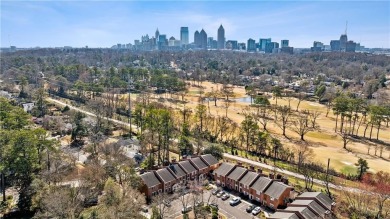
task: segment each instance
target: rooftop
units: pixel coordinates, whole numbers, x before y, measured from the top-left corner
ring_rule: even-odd
[[[246,168],[241,167],[237,167],[228,175],[228,179],[229,178],[233,180],[238,181],[243,175],[247,170]]]
[[[272,182],[272,179],[265,177],[259,177],[251,187],[253,189],[260,192],[264,192],[267,188]]]
[[[173,164],[167,167],[168,168],[174,173],[175,176],[179,178],[185,176],[186,174],[184,170],[177,164]]]
[[[314,200],[296,200],[291,203],[291,206],[309,206],[311,210],[315,211],[313,212],[319,215],[325,215],[328,210],[324,208]]]
[[[144,183],[145,184],[150,188],[151,187],[161,184],[161,183],[155,175],[154,172],[148,172],[146,173],[145,173],[140,176]]]
[[[236,165],[229,163],[225,163],[224,161],[221,166],[217,168],[217,169],[213,172],[219,176],[226,176],[235,166]]]
[[[283,212],[275,212],[275,213],[268,217],[268,219],[299,219],[299,218],[295,213]]]
[[[175,177],[169,172],[167,168],[162,168],[164,169],[160,169],[156,171],[156,173],[163,181],[167,183],[168,182],[174,181],[175,179]]]
[[[309,208],[305,207],[288,207],[282,211],[298,212],[306,219],[313,219],[318,218]]]
[[[275,181],[273,181],[271,185],[271,186],[268,187],[268,189],[266,189],[265,194],[273,198],[279,198],[282,194],[287,188],[291,188],[290,186],[286,185],[283,183]]]
[[[207,168],[209,166],[199,157],[195,157],[197,158],[191,158],[191,162],[195,165],[196,168],[200,170],[201,169]]]
[[[254,172],[248,171],[245,175],[240,181],[241,184],[248,186],[250,186],[253,182],[259,175],[259,174]]]
[[[185,161],[180,161],[179,164],[187,174],[190,173],[195,172],[196,170],[194,166],[187,160],[183,160]]]
[[[317,200],[329,210],[331,210],[331,205],[332,207],[333,202],[329,197],[324,194],[320,192],[305,192],[303,193],[297,197],[298,199],[301,198],[312,198]]]
[[[218,163],[218,161],[215,157],[210,154],[205,154],[207,155],[201,155],[201,158],[210,166],[214,165]]]

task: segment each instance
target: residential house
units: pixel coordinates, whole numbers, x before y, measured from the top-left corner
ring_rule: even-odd
[[[320,217],[319,217],[307,207],[290,207],[290,206],[285,209],[282,210],[278,210],[278,212],[294,213],[301,219],[320,219]]]
[[[224,188],[226,185],[226,179],[227,175],[228,175],[234,170],[235,166],[234,164],[224,162],[215,170],[213,176],[214,174],[214,180],[217,182],[215,183],[222,185]]]
[[[141,192],[143,192],[146,196],[146,197],[150,199],[152,196],[157,194],[163,191],[163,187],[162,184],[156,176],[154,172],[146,172],[140,176],[143,182],[143,184],[141,188]]]
[[[165,168],[155,171],[156,175],[162,183],[162,187],[164,192],[170,192],[174,191],[177,186],[177,180],[173,174],[166,168]]]
[[[249,195],[250,193],[250,187],[260,175],[258,173],[250,171],[248,171],[245,175],[239,182],[239,192],[244,194],[245,195]]]
[[[267,219],[300,219],[295,213],[285,212],[280,212],[278,211],[273,214],[268,216]]]
[[[310,209],[317,217],[325,219],[330,218],[331,218],[331,212],[325,208],[320,205],[316,200],[308,200],[303,199],[299,200],[296,200],[289,204],[288,203],[288,207],[306,207]]]
[[[324,194],[320,192],[305,192],[303,193],[297,197],[296,196],[296,200],[314,200],[321,206],[329,211],[333,211],[333,209],[336,203],[332,201],[329,197]]]
[[[197,169],[191,164],[189,160],[182,160],[184,161],[180,161],[178,164],[186,173],[187,182],[189,180],[194,180],[196,178],[197,174]]]
[[[293,189],[294,188],[283,183],[277,181],[273,181],[271,185],[268,187],[264,193],[264,198],[263,202],[265,202],[266,206],[270,207],[271,208],[276,209],[280,206],[286,206],[290,197],[290,194]]]
[[[237,166],[228,176],[227,174],[226,180],[226,184],[228,188],[233,189],[237,191],[239,191],[239,182],[247,172],[248,171],[246,168],[239,166]]]
[[[205,155],[201,155],[200,157],[209,167],[209,171],[215,170],[215,169],[219,167],[219,163],[217,159],[213,156],[211,154],[207,154]]]
[[[167,168],[175,177],[177,180],[177,182],[183,185],[185,184],[187,180],[186,173],[177,163],[173,163],[175,164],[170,164]]]
[[[262,177],[264,176],[260,177],[250,186],[249,191],[249,198],[257,201],[263,204],[265,204],[264,199],[264,193],[269,186],[271,185],[273,180],[267,177]]]
[[[202,181],[202,180],[206,178],[206,175],[209,171],[209,166],[199,157],[194,157],[196,158],[192,158],[189,160],[192,165],[197,169],[197,174],[198,180]]]

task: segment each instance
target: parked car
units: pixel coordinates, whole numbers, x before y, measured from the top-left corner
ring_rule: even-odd
[[[218,189],[214,189],[212,192],[213,195],[216,195],[222,190]]]
[[[210,203],[209,205],[210,207],[214,207],[214,208],[218,209],[218,204],[214,203]]]
[[[256,206],[255,205],[251,205],[247,207],[246,210],[247,213],[251,213],[252,212],[255,207],[256,209]]]
[[[225,201],[225,200],[229,199],[230,195],[226,193],[227,194],[225,194],[220,198]]]
[[[192,210],[192,206],[190,205],[186,206],[188,207],[182,208],[181,212],[183,213],[181,214],[184,214],[191,211]]]
[[[220,191],[217,195],[218,198],[222,197],[225,193],[224,191]]]
[[[259,214],[261,212],[261,208],[260,207],[256,207],[252,210],[252,214],[255,215]]]
[[[235,197],[231,199],[229,203],[230,203],[231,207],[232,206],[239,204],[241,202],[241,198],[237,197]]]

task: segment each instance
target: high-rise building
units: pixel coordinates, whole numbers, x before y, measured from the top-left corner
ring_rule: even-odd
[[[355,52],[356,50],[357,45],[356,43],[352,41],[348,41],[347,43],[346,41],[346,45],[345,52]]]
[[[224,49],[225,47],[225,31],[222,25],[223,24],[221,24],[218,30],[217,38],[218,44],[218,49]]]
[[[281,40],[281,46],[282,48],[287,47],[289,47],[289,40]]]
[[[198,46],[196,47],[200,46],[200,40],[199,33],[200,35],[199,31],[196,30],[194,34],[194,42],[195,46]]]
[[[247,45],[247,51],[250,52],[256,52],[256,44],[255,40],[254,40],[250,38],[249,40],[248,38]]]
[[[330,41],[331,51],[340,51],[340,40],[332,40]]]
[[[200,48],[205,49],[207,49],[207,34],[204,30],[203,28],[199,34],[200,46]]]
[[[270,42],[266,44],[265,49],[265,53],[275,53],[276,49],[277,49],[279,48],[279,44],[276,42]]]
[[[311,47],[311,51],[314,52],[321,52],[324,48],[324,47],[323,43],[322,43],[318,41],[314,41],[313,43],[313,47]]]
[[[265,51],[266,45],[266,44],[271,42],[271,38],[268,38],[264,39],[260,38],[259,41],[259,50],[261,51]]]
[[[340,49],[341,51],[345,51],[346,49],[346,43],[347,45],[348,38],[346,34],[342,34],[340,37]]]
[[[235,40],[228,40],[226,43],[227,46],[228,42],[231,46],[230,50],[231,49],[234,50],[238,50],[238,42]]]
[[[189,32],[188,27],[181,27],[180,32],[180,40],[182,45],[186,45],[189,44]]]

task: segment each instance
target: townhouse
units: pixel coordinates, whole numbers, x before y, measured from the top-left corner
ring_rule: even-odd
[[[143,182],[143,184],[140,189],[142,193],[143,193],[148,197],[150,197],[157,194],[162,192],[163,190],[162,184],[153,171],[152,172],[148,172],[143,174],[140,176]]]
[[[226,180],[226,184],[229,189],[233,189],[237,191],[239,190],[239,182],[248,171],[246,168],[239,166],[237,166],[228,176],[227,174]]]
[[[256,201],[262,203],[263,205],[267,204],[264,202],[264,193],[267,188],[271,185],[273,180],[267,177],[262,177],[264,176],[260,177],[250,186],[249,191],[249,198]]]
[[[173,192],[182,185],[186,185],[188,181],[195,180],[201,181],[206,178],[210,171],[214,171],[219,165],[218,159],[209,154],[198,156],[189,159],[178,162],[174,162],[170,164],[166,167],[161,168],[161,169],[145,173],[140,176],[143,183],[141,187],[141,191],[150,199],[152,196],[162,192]]]
[[[292,203],[288,204],[288,208],[278,210],[272,215],[266,218],[271,219],[280,219],[284,218],[299,219],[329,219],[333,218],[332,212],[335,204],[329,197],[324,194],[320,192],[305,192],[297,197]]]
[[[245,194],[243,195],[249,196],[250,192],[250,187],[260,175],[258,173],[250,171],[248,171],[245,175],[239,182],[239,192]]]
[[[263,203],[264,201],[265,205],[273,209],[276,209],[281,206],[286,206],[289,201],[291,191],[293,191],[293,187],[287,185],[281,182],[275,181],[273,181],[271,185],[268,187],[264,193],[264,198]]]
[[[228,175],[234,170],[235,166],[234,164],[224,162],[215,170],[213,176],[214,174],[214,180],[215,180],[217,185],[221,185],[223,187],[227,186],[226,185],[226,179],[227,175]]]
[[[200,157],[196,157],[189,160],[192,165],[196,168],[196,175],[198,180],[202,181],[206,178],[206,174],[209,172],[210,168]]]
[[[169,168],[165,168],[155,171],[155,173],[157,177],[160,181],[162,185],[163,192],[171,192],[175,190],[178,185],[175,184],[177,184],[177,180],[175,176],[167,169]]]

